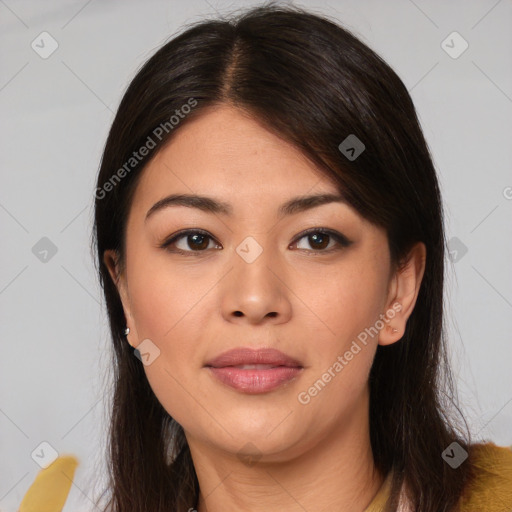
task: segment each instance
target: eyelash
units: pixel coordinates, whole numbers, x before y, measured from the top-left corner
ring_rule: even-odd
[[[326,250],[322,249],[312,250],[301,249],[313,254],[315,256],[324,253],[330,254],[330,253],[349,246],[353,243],[339,232],[328,229],[320,228],[311,228],[299,234],[292,244],[295,244],[302,239],[312,234],[329,235],[338,245],[338,247],[332,247]],[[197,251],[191,250],[184,251],[175,247],[173,250],[168,247],[182,238],[192,235],[199,234],[214,240],[214,238],[206,231],[199,229],[189,229],[177,233],[162,243],[159,247],[167,250],[172,253],[178,253],[187,256],[201,256],[207,249]]]

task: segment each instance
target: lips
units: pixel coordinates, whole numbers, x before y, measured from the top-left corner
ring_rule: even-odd
[[[241,369],[252,370],[263,370],[278,367],[302,368],[301,363],[297,360],[276,349],[268,348],[257,349],[243,348],[235,348],[219,355],[205,364],[206,367],[220,368],[227,367],[235,367]]]
[[[242,393],[251,394],[263,394],[273,391],[298,378],[305,370],[299,361],[275,349],[269,348],[254,349],[248,348],[237,348],[223,353],[206,363],[205,368],[214,378],[230,388]]]

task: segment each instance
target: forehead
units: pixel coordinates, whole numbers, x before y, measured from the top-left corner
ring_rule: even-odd
[[[337,186],[300,152],[293,146],[268,130],[256,120],[239,110],[229,106],[218,106],[203,113],[180,128],[166,146],[160,150],[143,171],[136,196],[140,199],[150,201],[172,190],[187,193],[213,193],[219,196],[249,200],[274,199],[280,203],[284,197],[316,192],[337,193]]]

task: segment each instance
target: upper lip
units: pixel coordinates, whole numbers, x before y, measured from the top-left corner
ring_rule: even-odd
[[[218,368],[220,367],[235,366],[253,364],[266,364],[274,366],[302,367],[301,363],[297,360],[276,349],[270,348],[264,348],[256,349],[241,347],[224,352],[208,362],[204,365]]]

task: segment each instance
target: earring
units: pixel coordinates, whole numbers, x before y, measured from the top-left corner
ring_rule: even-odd
[[[394,328],[392,328],[392,331],[393,333],[398,332],[398,329]]]
[[[128,335],[130,331],[129,327],[125,327],[127,328],[124,330],[124,335],[126,336]]]

